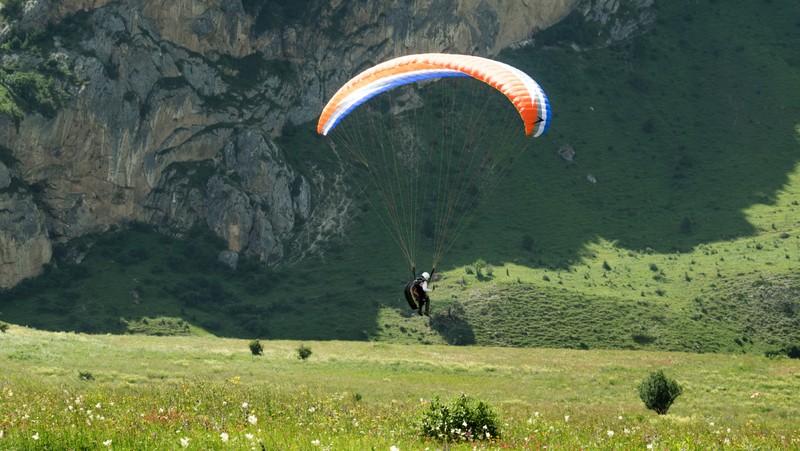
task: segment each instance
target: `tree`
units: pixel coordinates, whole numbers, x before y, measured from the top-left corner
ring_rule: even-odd
[[[681,394],[683,389],[675,380],[667,378],[664,374],[663,370],[659,370],[650,374],[638,387],[640,397],[648,409],[656,411],[659,415],[666,414],[669,408],[677,397]]]

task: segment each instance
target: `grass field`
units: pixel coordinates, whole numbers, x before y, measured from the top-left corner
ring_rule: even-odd
[[[419,435],[419,422],[430,400],[437,396],[449,401],[463,394],[490,404],[500,419],[500,435],[491,441],[454,445],[450,449],[711,449],[796,449],[800,444],[800,363],[786,358],[637,351],[603,351],[402,345],[367,342],[323,341],[263,341],[264,355],[252,356],[246,340],[217,338],[209,336],[161,337],[51,333],[14,326],[0,336],[0,449],[182,449],[182,440],[188,449],[391,449],[443,449],[443,443]],[[659,368],[685,388],[667,415],[660,416],[644,408],[636,389],[642,379]],[[302,344],[313,351],[308,360],[299,360],[297,349]]]

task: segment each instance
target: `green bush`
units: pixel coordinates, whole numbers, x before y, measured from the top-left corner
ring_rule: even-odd
[[[1,322],[0,323],[0,332],[4,333],[8,331],[9,326],[7,323]]]
[[[496,415],[490,406],[482,401],[475,402],[463,394],[458,398],[448,405],[441,402],[438,396],[431,401],[426,412],[424,412],[421,424],[421,435],[445,441],[453,441],[458,442],[480,440],[499,437],[499,423]]]
[[[486,261],[482,259],[477,259],[472,265],[478,278],[482,278],[484,276],[483,271],[486,267],[487,266],[487,262]]]
[[[79,379],[85,381],[89,381],[94,380],[94,377],[92,373],[87,371],[79,371]]]
[[[249,348],[252,354],[257,356],[263,354],[263,347],[260,342],[259,340],[254,340],[249,343]]]
[[[662,369],[650,374],[638,387],[640,397],[648,409],[656,411],[659,415],[666,414],[668,410],[675,400],[682,392],[682,388],[675,380],[667,378],[664,374]]]
[[[299,359],[306,360],[312,353],[311,348],[304,345],[300,345],[297,349]]]

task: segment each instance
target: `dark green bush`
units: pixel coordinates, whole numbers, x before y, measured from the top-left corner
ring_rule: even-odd
[[[79,371],[79,378],[80,380],[89,381],[94,380],[94,377],[92,373],[87,371]]]
[[[445,441],[456,441],[454,442],[481,440],[499,437],[499,423],[496,415],[489,405],[481,401],[475,402],[470,398],[463,394],[458,398],[448,405],[441,402],[438,396],[431,401],[423,415],[421,426],[421,435]]]
[[[300,345],[297,349],[299,359],[306,360],[312,353],[311,348],[304,345]]]
[[[252,354],[257,356],[263,354],[263,347],[260,342],[259,340],[254,340],[249,343],[249,348]]]
[[[0,332],[4,333],[8,331],[9,326],[7,323],[1,322],[0,323]]]
[[[675,400],[682,392],[682,388],[675,380],[667,378],[664,374],[662,369],[652,373],[639,385],[638,389],[640,397],[648,409],[656,411],[659,415],[666,414],[668,410]]]

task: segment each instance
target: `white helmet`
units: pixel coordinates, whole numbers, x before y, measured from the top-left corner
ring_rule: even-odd
[[[426,281],[428,281],[430,278],[430,274],[427,272],[423,272],[421,275],[422,278]]]

